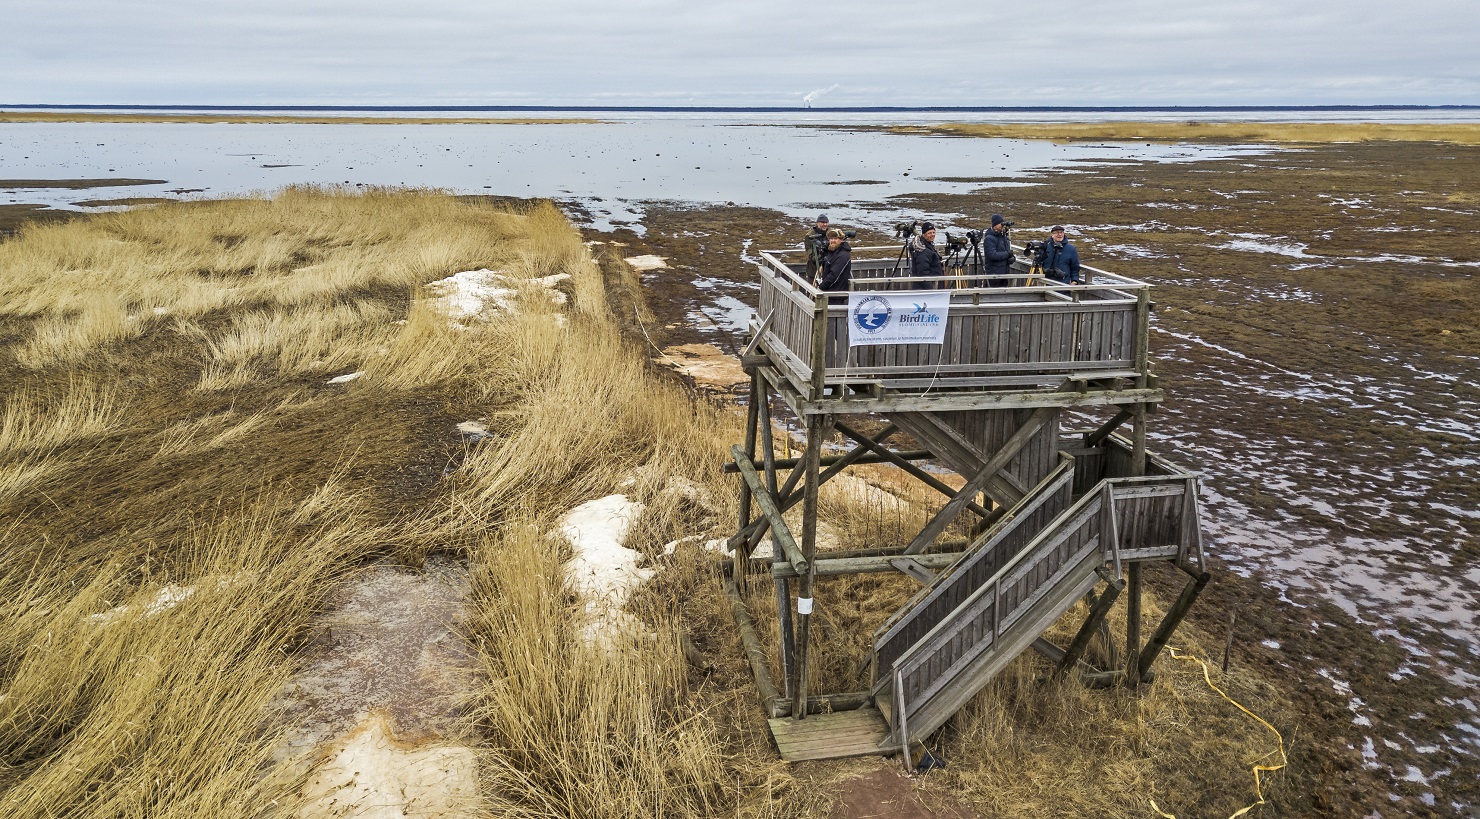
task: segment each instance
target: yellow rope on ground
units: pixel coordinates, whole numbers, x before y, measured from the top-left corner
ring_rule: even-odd
[[[1198,663],[1201,667],[1206,684],[1227,701],[1271,731],[1277,738],[1280,761],[1279,765],[1267,765],[1256,762],[1251,769],[1254,776],[1257,801],[1232,814],[1228,819],[1235,819],[1245,815],[1255,808],[1267,804],[1262,792],[1261,773],[1278,771],[1285,767],[1288,761],[1280,732],[1269,723],[1232,698],[1212,681],[1207,664],[1201,659],[1191,655],[1180,654],[1179,649],[1168,647],[1168,652],[1173,659]],[[1153,799],[1148,800],[1152,808],[1164,819],[1176,819],[1175,815],[1162,811]],[[1260,758],[1261,760],[1273,755],[1277,751],[1272,751]]]

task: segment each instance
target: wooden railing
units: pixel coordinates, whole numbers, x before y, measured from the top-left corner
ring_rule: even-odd
[[[1092,284],[1062,285],[1018,269],[1004,287],[990,287],[969,268],[966,278],[948,276],[927,283],[977,285],[953,287],[945,343],[848,346],[849,318],[843,293],[824,293],[798,273],[802,266],[784,262],[787,251],[762,251],[757,328],[764,319],[763,347],[796,389],[810,400],[817,400],[825,389],[851,383],[876,383],[893,390],[969,387],[1051,386],[1069,380],[1145,376],[1150,285],[1104,271],[1092,270]],[[859,259],[859,254],[892,248],[865,248],[855,251],[853,292],[905,288],[925,280],[883,275],[894,262],[890,259]]]
[[[957,562],[940,573],[875,632],[875,661],[880,669],[891,668],[898,657],[915,644],[936,624],[957,608],[977,589],[1012,559],[1038,533],[1042,531],[1072,503],[1073,459],[1065,457],[1058,468],[965,552]]]
[[[1121,561],[1168,560],[1202,571],[1203,559],[1198,519],[1196,475],[1186,473],[1105,479],[1044,525],[1035,512],[1061,502],[1072,486],[1075,463],[1066,456],[1064,464],[1014,510],[1017,516],[992,532],[976,551],[968,551],[876,634],[874,694],[886,701],[897,744],[932,732],[1098,582],[1096,570],[1109,562],[1112,576],[1119,576]],[[1026,534],[1031,540],[1014,551]]]

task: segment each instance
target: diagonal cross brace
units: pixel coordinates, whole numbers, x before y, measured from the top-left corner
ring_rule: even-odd
[[[805,471],[799,464],[792,470],[774,498],[780,511],[784,513],[802,501],[805,496],[804,491],[794,491]],[[726,550],[732,550],[747,540],[751,549],[758,543],[770,526],[767,517],[763,516],[745,527],[726,542]],[[861,445],[851,450],[841,459],[831,465],[819,475],[819,485],[834,477],[844,469],[869,452],[868,446]],[[872,443],[878,444],[893,435],[899,428],[889,423]]]
[[[839,432],[869,449],[889,462],[941,493],[949,497],[956,493],[953,489],[924,470],[850,428],[839,421],[835,425]],[[983,518],[990,517],[993,513],[973,501],[968,503],[967,508]]]
[[[736,445],[731,448],[734,459],[740,469],[740,473],[756,503],[772,528],[775,542],[780,546],[790,562],[802,573],[807,572],[808,564],[785,524],[781,512],[777,507],[772,496],[765,488],[760,477],[741,446]]]
[[[902,553],[908,555],[921,553],[934,541],[996,473],[1007,465],[1039,430],[1054,417],[1054,408],[1040,407],[1027,420],[931,520]]]

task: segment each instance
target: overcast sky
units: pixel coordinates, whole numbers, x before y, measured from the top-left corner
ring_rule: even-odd
[[[1193,0],[1063,0],[1044,4],[1010,3],[807,2],[768,0],[722,3],[664,0],[537,0],[530,2],[343,0],[237,0],[228,4],[177,0],[0,0],[5,35],[0,43],[0,103],[144,104],[797,105],[812,91],[818,106],[875,105],[1480,104],[1480,4],[1466,0],[1260,0],[1204,2]]]

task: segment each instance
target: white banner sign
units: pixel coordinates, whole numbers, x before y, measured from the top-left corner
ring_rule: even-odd
[[[850,292],[848,308],[849,326],[849,346],[892,344],[943,344],[951,295],[951,291],[910,291],[906,292]]]

